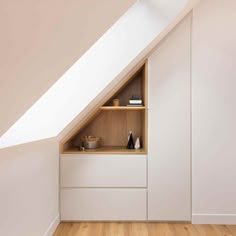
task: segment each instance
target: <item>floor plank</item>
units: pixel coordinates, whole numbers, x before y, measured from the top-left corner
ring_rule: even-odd
[[[146,223],[128,222],[124,223],[118,222],[82,222],[80,223],[61,223],[54,234],[54,236],[160,236],[222,236],[236,236],[236,225],[197,225],[187,224],[165,223]]]

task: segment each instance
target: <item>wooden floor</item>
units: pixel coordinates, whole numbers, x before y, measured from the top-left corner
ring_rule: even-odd
[[[225,236],[236,235],[236,225],[200,225],[163,223],[61,223],[55,232],[54,236],[160,236],[185,236],[189,235],[198,236]]]

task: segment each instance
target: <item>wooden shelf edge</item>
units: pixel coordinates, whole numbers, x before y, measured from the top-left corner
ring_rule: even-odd
[[[66,154],[71,154],[71,155],[75,154],[79,154],[84,155],[82,154],[91,155],[97,154],[110,155],[108,154],[113,155],[147,155],[147,152],[132,152],[134,153],[130,152],[87,152],[79,151],[75,152],[74,150],[74,152],[66,151],[67,152],[62,152],[61,155]]]
[[[147,150],[145,149],[132,149],[130,150],[123,147],[101,147],[103,148],[93,149],[86,149],[85,151],[81,151],[75,148],[76,149],[70,149],[63,152],[61,153],[64,154],[123,154],[134,155],[147,154]]]
[[[103,110],[144,110],[147,108],[144,106],[101,106],[100,109]]]

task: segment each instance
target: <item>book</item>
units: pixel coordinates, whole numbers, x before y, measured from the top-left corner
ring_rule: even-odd
[[[130,99],[131,100],[141,100],[141,96],[137,95],[132,95]]]
[[[129,104],[142,104],[142,100],[129,100]]]

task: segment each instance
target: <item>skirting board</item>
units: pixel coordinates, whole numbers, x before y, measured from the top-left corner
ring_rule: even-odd
[[[236,214],[193,214],[192,217],[192,224],[236,224]]]
[[[46,236],[52,236],[60,222],[60,218],[58,214],[53,221],[52,221],[45,234],[43,235]]]

